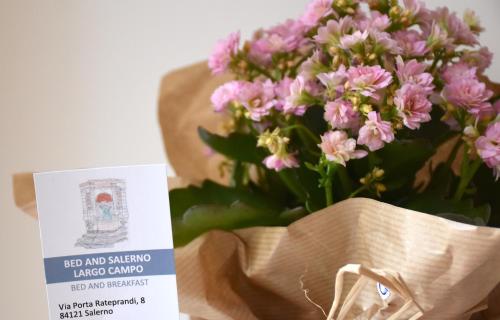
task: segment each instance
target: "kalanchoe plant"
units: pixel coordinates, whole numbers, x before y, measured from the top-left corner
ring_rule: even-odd
[[[369,197],[400,206],[480,225],[500,225],[500,124],[498,96],[487,87],[482,73],[491,63],[492,55],[487,48],[479,46],[478,35],[482,29],[476,16],[468,10],[462,20],[446,8],[429,10],[418,0],[367,0],[313,0],[301,17],[255,33],[252,39],[240,45],[240,33],[233,33],[217,44],[209,60],[209,66],[215,75],[230,71],[236,78],[216,89],[211,98],[215,111],[229,115],[228,136],[218,136],[200,128],[200,136],[213,150],[226,156],[230,162],[230,186],[220,186],[208,181],[201,186],[171,191],[177,245],[185,243],[200,233],[212,228],[236,228],[257,225],[285,225],[309,213],[350,197]],[[453,146],[446,151],[447,160],[437,166],[427,166],[432,178],[426,185],[416,185],[417,174],[445,142]],[[453,170],[453,162],[460,162],[459,169]]]

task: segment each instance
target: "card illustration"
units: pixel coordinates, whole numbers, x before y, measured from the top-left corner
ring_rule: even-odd
[[[129,215],[127,205],[126,188],[126,184],[125,180],[108,178],[110,179],[92,179],[80,184],[80,188],[83,208],[83,218],[87,232],[79,238],[75,243],[75,247],[82,247],[87,249],[106,248],[111,248],[117,243],[128,239],[128,231],[127,226]]]

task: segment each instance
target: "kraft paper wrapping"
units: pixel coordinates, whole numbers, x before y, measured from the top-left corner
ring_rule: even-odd
[[[176,251],[177,278],[181,311],[201,320],[292,319],[465,319],[500,319],[500,229],[473,226],[457,223],[433,216],[400,208],[370,199],[357,198],[347,200],[312,214],[287,227],[259,227],[233,231],[211,231]],[[228,80],[228,76],[212,77],[204,62],[171,73],[163,78],[159,101],[159,115],[169,159],[177,174],[185,179],[168,180],[170,188],[185,185],[187,181],[199,181],[207,177],[222,183],[217,166],[221,159],[217,156],[207,157],[205,148],[197,136],[196,129],[200,124],[212,131],[219,131],[221,118],[210,110],[209,96],[217,85]],[[14,191],[16,204],[27,213],[35,214],[33,183],[31,174],[14,175]],[[377,281],[390,289],[390,296],[383,301],[377,289]]]
[[[165,148],[168,153],[169,160],[177,175],[195,181],[200,181],[208,178],[223,184],[225,180],[220,176],[218,167],[223,158],[218,155],[207,156],[209,151],[198,137],[197,129],[201,124],[210,131],[220,133],[222,125],[223,118],[220,114],[216,114],[210,106],[210,96],[217,86],[226,81],[230,80],[230,76],[212,76],[205,62],[203,62],[167,74],[162,81],[159,100],[159,121],[162,129]]]
[[[500,230],[461,224],[368,199],[358,198],[345,201],[315,213],[285,228],[261,227],[228,232],[212,231],[177,251],[176,259],[181,308],[184,312],[206,319],[325,319],[323,312],[305,298],[304,289],[308,289],[308,296],[328,313],[334,297],[334,282],[337,270],[348,264],[357,264],[399,274],[413,296],[416,303],[409,312],[399,319],[408,319],[417,312],[417,304],[424,311],[424,319],[468,319],[473,311],[486,306],[484,300],[500,281]],[[385,319],[403,304],[404,300],[393,294],[385,304],[378,294],[375,282],[370,282],[355,303],[352,319]],[[344,283],[344,292],[354,284],[354,278],[348,277]]]

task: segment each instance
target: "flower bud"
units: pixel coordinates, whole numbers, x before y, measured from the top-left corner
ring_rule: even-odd
[[[360,107],[360,111],[365,114],[367,114],[372,111],[373,111],[372,105],[368,104],[362,104]]]
[[[386,172],[382,169],[375,167],[373,170],[373,174],[377,179],[382,178],[385,173]]]
[[[400,7],[396,5],[396,6],[391,7],[390,11],[389,9],[389,14],[391,17],[395,17],[399,16],[400,12],[401,14],[401,9]]]
[[[463,132],[466,137],[472,138],[476,138],[480,135],[477,129],[473,126],[470,125],[465,127]]]
[[[484,30],[480,24],[480,22],[474,11],[467,9],[464,13],[463,18],[464,22],[468,25],[472,32],[479,33]]]
[[[328,51],[330,55],[334,56],[334,60],[336,57],[339,52],[339,48],[335,46],[332,46],[328,48]]]
[[[257,145],[259,147],[265,147],[273,154],[286,154],[286,147],[289,142],[290,141],[288,137],[282,137],[280,134],[280,129],[276,128],[273,132],[267,130],[261,134],[258,138]]]
[[[360,100],[361,99],[357,96],[353,96],[349,98],[349,99],[353,105],[354,106],[359,106]]]
[[[375,183],[375,188],[378,194],[379,193],[387,191],[387,189],[385,185],[381,183]]]
[[[368,55],[368,59],[369,61],[373,61],[377,59],[377,55],[374,53],[370,53],[372,54]]]

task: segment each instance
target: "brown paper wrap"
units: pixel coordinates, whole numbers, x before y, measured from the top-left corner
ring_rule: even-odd
[[[311,300],[320,305],[327,314],[334,298],[334,282],[337,270],[348,264],[360,264],[367,268],[375,268],[399,274],[425,315],[424,319],[469,319],[473,310],[485,307],[485,299],[500,281],[500,231],[492,228],[468,226],[368,199],[357,198],[341,202],[298,221],[287,228],[261,227],[229,232],[213,231],[197,239],[186,247],[177,250],[176,258],[181,307],[184,312],[207,319],[326,319],[323,313],[305,298],[300,279]],[[348,319],[387,319],[404,301],[394,295],[385,304],[378,295],[375,282],[371,281],[353,305],[356,316]],[[344,293],[354,284],[354,278],[348,276],[344,284]],[[410,319],[418,310],[415,304],[406,316],[398,319]]]
[[[162,129],[165,149],[170,152],[168,156],[171,164],[175,170],[177,175],[195,181],[200,181],[207,178],[220,183],[224,182],[219,173],[218,166],[223,159],[220,155],[207,156],[207,149],[198,137],[197,129],[201,124],[212,132],[218,132],[221,128],[222,116],[214,112],[210,106],[209,97],[218,85],[229,80],[229,76],[212,77],[205,61],[189,67],[187,73],[185,68],[167,74],[162,81],[159,100],[159,121]]]
[[[341,202],[306,217],[285,228],[277,227],[257,227],[230,232],[212,231],[196,239],[185,247],[176,250],[177,276],[181,311],[199,319],[213,320],[280,319],[438,319],[469,319],[473,313],[473,319],[500,319],[500,229],[464,225],[433,216],[400,208],[369,199],[357,198]],[[208,177],[221,182],[217,167],[221,157],[206,157],[203,146],[197,137],[196,128],[201,125],[214,132],[219,128],[220,118],[211,111],[209,97],[215,87],[229,77],[212,78],[204,62],[171,73],[162,80],[159,115],[169,159],[178,175],[187,179],[168,182],[171,188]],[[15,200],[18,206],[31,214],[36,213],[31,175],[21,174],[14,177]],[[386,301],[381,298],[377,290],[377,281],[391,290],[391,295]],[[337,306],[334,317],[329,316],[334,302]]]

